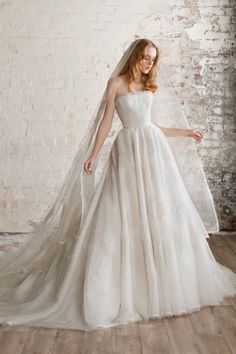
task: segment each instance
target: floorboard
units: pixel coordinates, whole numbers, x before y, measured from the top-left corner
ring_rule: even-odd
[[[74,330],[52,329],[22,326],[0,326],[0,354],[195,354],[199,353],[204,354],[232,354],[236,353],[236,297],[224,299],[220,305],[203,307],[200,311],[196,311],[188,315],[168,318],[145,321],[140,321],[136,323],[88,332]],[[217,261],[229,267],[236,273],[236,234],[228,236],[226,235],[218,234],[216,235],[211,235],[207,241]]]

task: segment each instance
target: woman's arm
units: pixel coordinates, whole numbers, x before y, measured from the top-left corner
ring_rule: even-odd
[[[170,137],[182,136],[185,137],[191,137],[198,141],[199,141],[203,138],[203,134],[197,129],[188,129],[172,128],[168,128],[162,127],[156,124],[162,131],[165,135],[165,136]]]
[[[160,128],[166,137],[176,137],[180,136],[187,137],[191,137],[200,142],[202,140],[203,136],[203,134],[197,129],[189,129],[173,128],[169,128],[163,127],[153,122],[153,124],[154,124]],[[152,103],[151,110],[151,117],[155,116],[155,108],[153,104]]]
[[[87,173],[92,173],[92,167],[95,161],[98,154],[101,149],[106,138],[110,130],[115,110],[115,102],[117,87],[117,79],[118,78],[114,77],[108,80],[107,87],[107,101],[102,119],[96,134],[95,143],[94,147],[89,157],[86,161],[84,165],[84,168]]]

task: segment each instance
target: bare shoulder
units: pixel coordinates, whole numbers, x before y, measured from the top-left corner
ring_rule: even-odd
[[[116,76],[109,78],[108,82],[107,83],[107,87],[110,92],[116,91],[118,86],[118,81]]]
[[[125,81],[125,75],[117,75],[112,77],[108,80],[108,84],[110,87],[113,86],[118,87],[124,83]]]
[[[124,75],[118,75],[111,77],[108,81],[108,87],[109,91],[115,94],[116,95],[118,95],[125,90],[126,82],[126,76]]]
[[[111,86],[112,84],[115,90],[117,96],[127,92],[127,78],[125,74],[121,74],[123,75],[117,75],[110,79],[111,81]]]
[[[121,74],[123,75],[116,76],[117,83],[121,86],[124,86],[126,84],[127,80],[126,75],[125,74]]]

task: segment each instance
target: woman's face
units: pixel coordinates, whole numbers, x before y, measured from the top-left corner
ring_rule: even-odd
[[[142,59],[141,60],[139,64],[139,68],[142,74],[148,74],[152,67],[157,54],[156,49],[156,48],[148,46],[147,46],[144,51],[144,58]]]

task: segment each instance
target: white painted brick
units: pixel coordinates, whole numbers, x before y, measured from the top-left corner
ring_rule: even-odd
[[[221,0],[198,0],[198,4],[199,8],[206,7],[214,7],[214,6],[218,7],[219,5],[219,1]],[[226,0],[222,0],[224,1]]]
[[[227,8],[224,9],[224,14],[228,16],[232,16],[235,15],[235,9],[234,11],[235,4],[234,6]]]
[[[24,104],[26,105],[22,105],[22,110],[23,114],[24,112],[29,113],[27,112],[32,112],[33,108],[33,106],[29,104]]]
[[[199,11],[202,17],[203,16],[207,16],[207,18],[217,15],[224,15],[225,11],[224,9],[217,6],[202,6],[204,7],[199,7]]]
[[[222,114],[222,110],[221,107],[214,107],[213,110],[214,114],[222,115],[220,114]]]
[[[0,81],[0,88],[2,89],[9,88],[10,84],[10,80],[7,78],[1,78]]]
[[[226,40],[228,37],[229,36],[225,33],[219,33],[214,31],[210,31],[208,29],[205,33],[205,37],[208,41],[208,39],[213,40],[217,40],[215,41],[221,40],[225,38]]]
[[[219,7],[221,7],[228,6],[226,7],[231,6],[234,4],[229,1],[231,0],[219,0]]]

